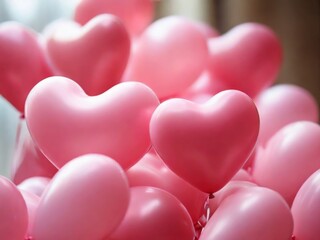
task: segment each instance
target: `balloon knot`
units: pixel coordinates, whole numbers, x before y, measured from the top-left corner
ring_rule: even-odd
[[[211,199],[215,198],[214,194],[212,193],[209,194],[209,199]]]
[[[292,236],[292,240],[296,240],[296,238],[293,234]]]
[[[32,236],[28,236],[24,238],[26,239],[24,240],[33,240]]]
[[[20,118],[22,120],[26,119],[25,118],[25,114],[23,113],[21,113]]]

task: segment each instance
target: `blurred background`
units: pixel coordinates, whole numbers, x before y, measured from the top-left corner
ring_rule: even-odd
[[[256,22],[265,24],[275,31],[282,43],[284,54],[283,66],[277,79],[277,83],[293,83],[303,87],[309,91],[317,100],[320,105],[320,0],[219,0],[155,0],[155,19],[170,15],[182,15],[205,22],[211,25],[221,33],[224,33],[233,27],[241,23],[248,22]],[[58,18],[72,18],[74,6],[79,0],[0,0],[0,22],[11,20],[15,20],[23,23],[31,27],[37,31],[41,31],[48,23]],[[0,96],[0,174],[8,175],[8,158],[10,160],[13,149],[18,121],[18,113],[11,109]]]

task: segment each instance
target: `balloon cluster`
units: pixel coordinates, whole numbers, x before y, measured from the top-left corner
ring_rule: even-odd
[[[27,131],[18,135],[12,181],[0,176],[0,239],[13,240],[31,239],[36,240],[171,240],[233,240],[237,239],[254,240],[315,240],[320,238],[320,127],[318,123],[318,107],[312,96],[301,87],[288,84],[272,86],[280,69],[282,58],[282,48],[276,36],[268,27],[255,23],[240,24],[223,35],[204,23],[176,16],[165,17],[151,23],[153,16],[153,3],[149,0],[81,0],[76,7],[73,21],[60,20],[49,25],[41,35],[16,22],[1,23],[0,28],[0,92],[21,114],[21,124],[26,123]]]

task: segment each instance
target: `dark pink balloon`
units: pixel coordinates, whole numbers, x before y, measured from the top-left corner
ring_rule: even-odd
[[[118,17],[123,21],[125,26],[129,32],[132,36],[136,36],[140,34],[151,22],[153,18],[154,12],[153,0],[95,0],[94,0],[81,0],[76,7],[74,19],[81,24],[84,24],[97,15],[107,13],[114,15]]]
[[[120,223],[124,217],[129,203],[130,192],[129,187],[125,173],[117,162],[107,156],[96,154],[87,154],[72,160],[59,170],[42,196],[37,209],[32,231],[32,238],[39,240],[43,239],[48,240],[65,240],[78,239],[85,240],[102,239],[110,234]]]
[[[266,188],[256,187],[247,187],[229,196],[224,200],[210,219],[202,232],[199,240],[234,240],[238,239],[249,240],[291,240],[291,237],[293,229],[293,221],[290,209],[282,197],[276,192]]]
[[[255,100],[259,113],[261,124],[259,135],[259,144],[264,146],[271,137],[279,130],[287,124],[298,121],[307,121],[318,122],[319,118],[319,112],[317,103],[313,96],[307,91],[301,87],[289,84],[280,84],[264,90]]]
[[[298,192],[294,200],[292,207],[292,211],[294,222],[294,235],[296,240],[318,240],[320,235],[320,217],[319,219],[320,213],[320,168],[308,178],[304,183]]]
[[[269,86],[275,81],[281,65],[282,59],[282,49],[279,41],[274,32],[266,26],[256,23],[245,23],[236,26],[227,33],[209,40],[209,51],[210,53],[209,68],[217,78],[230,88],[240,90],[252,97],[256,96],[260,91]]]
[[[177,198],[165,191],[157,188],[147,187],[133,187],[131,190],[131,196],[129,206],[125,217],[118,228],[115,231],[107,240],[151,240],[149,239],[158,240],[175,240],[179,239],[188,240],[194,240],[195,234],[191,218],[181,202],[179,202]]]
[[[8,179],[0,175],[0,239],[7,240],[23,240],[27,231],[28,223],[28,214],[26,204],[21,194],[14,184]]]
[[[208,53],[207,40],[194,24],[193,21],[177,16],[170,16],[158,20],[148,27],[137,40],[135,48],[131,55],[126,76],[126,80],[131,80],[143,82],[152,88],[158,96],[160,98],[170,97],[182,91],[192,84],[200,75],[207,65]]]
[[[15,22],[7,22],[0,24],[0,94],[10,102],[16,109],[22,113],[24,113],[24,107],[26,98],[29,92],[35,84],[36,85],[42,79],[52,75],[52,73],[45,58],[44,52],[39,43],[37,38],[37,34],[28,28]]]
[[[81,86],[88,95],[96,95],[102,93],[120,81],[128,60],[130,49],[130,40],[127,32],[120,20],[115,16],[107,14],[96,16],[81,28],[68,23],[64,29],[63,25],[49,36],[47,36],[46,43],[46,50],[51,61],[56,70],[56,75],[60,75],[71,78]]]
[[[203,193],[185,181],[170,170],[156,154],[148,153],[140,160],[133,166],[127,170],[127,174],[130,186],[148,186],[160,188],[170,193],[179,199],[186,208],[191,217],[194,222],[198,221],[200,217],[206,213],[205,209],[205,205],[208,198],[208,194]]]
[[[255,160],[252,173],[253,177],[257,184],[277,191],[285,198],[289,205],[291,205],[294,199],[296,194],[302,185],[311,174],[320,168],[320,126],[312,122],[302,121],[289,124],[277,132],[268,142],[266,146]]]
[[[28,130],[25,124],[25,121],[20,121],[20,132],[18,135],[18,139],[13,158],[12,177],[14,184],[19,184],[23,181],[31,177],[39,176],[50,178],[52,178],[58,170],[43,154],[35,144],[32,139]]]
[[[224,186],[243,165],[252,151],[257,139],[259,128],[259,118],[257,110],[252,100],[245,94],[239,91],[233,90],[228,90],[219,93],[205,103],[201,105],[182,99],[171,99],[160,104],[152,116],[150,124],[150,134],[152,143],[155,149],[168,167],[178,175],[199,189],[204,192],[211,193],[215,192]]]
[[[41,150],[48,158],[52,162],[58,167],[62,167],[65,163],[78,156],[89,153],[100,153],[111,157],[120,163],[123,168],[128,168],[141,158],[150,148],[149,123],[152,113],[159,103],[158,99],[151,89],[141,83],[135,82],[127,82],[118,84],[101,95],[90,97],[85,94],[79,85],[69,79],[62,77],[53,77],[41,81],[29,94],[26,104],[26,118],[29,130],[33,138]]]

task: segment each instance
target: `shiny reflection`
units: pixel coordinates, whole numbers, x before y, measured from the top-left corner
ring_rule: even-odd
[[[155,210],[161,206],[161,202],[157,199],[153,199],[153,200],[148,201],[144,207],[142,207],[140,213],[141,217],[142,217],[146,216],[151,215],[155,212],[157,211]]]

